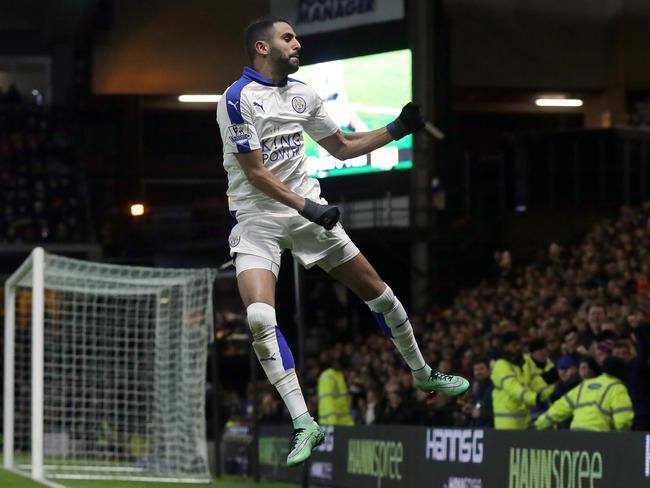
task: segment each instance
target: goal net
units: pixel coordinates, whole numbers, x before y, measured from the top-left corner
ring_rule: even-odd
[[[216,272],[208,269],[168,269],[99,264],[48,254],[38,247],[5,284],[4,433],[4,464],[6,468],[30,471],[31,478],[112,479],[191,482],[209,482],[204,410],[207,349],[213,318],[211,301],[212,287]]]

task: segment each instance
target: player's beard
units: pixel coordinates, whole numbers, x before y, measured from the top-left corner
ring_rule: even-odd
[[[269,53],[271,57],[278,72],[284,76],[297,72],[299,68],[299,61],[295,62],[291,56],[292,55],[284,55],[281,50],[271,46]]]

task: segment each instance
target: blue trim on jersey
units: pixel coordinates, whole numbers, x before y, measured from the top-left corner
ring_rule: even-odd
[[[302,84],[306,84],[299,80],[289,77],[280,83],[276,84],[271,80],[265,77],[254,69],[250,67],[246,66],[243,71],[242,78],[245,78],[251,81],[254,81],[266,86],[282,87],[286,86],[288,82],[296,82]]]
[[[265,77],[251,67],[245,66],[242,77],[259,83],[266,86],[283,87],[287,85],[288,81],[297,82],[304,84],[304,83],[298,80],[289,77],[284,80],[278,84],[276,84],[271,80]]]
[[[238,224],[237,215],[236,217],[237,211],[235,210],[230,210],[229,212],[231,219],[231,229]]]
[[[226,100],[228,116],[232,124],[243,124],[245,122],[241,113],[241,93],[244,87],[249,84],[252,80],[242,77],[233,84],[226,92]],[[243,144],[236,143],[238,152],[242,153],[251,151],[250,144],[247,142]]]

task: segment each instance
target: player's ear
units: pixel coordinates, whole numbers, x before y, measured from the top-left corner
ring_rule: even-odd
[[[269,53],[269,45],[266,41],[259,40],[255,42],[255,49],[258,54],[263,55],[268,55]]]

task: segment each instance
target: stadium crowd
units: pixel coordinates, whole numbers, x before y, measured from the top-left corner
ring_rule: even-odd
[[[342,373],[347,393],[345,405],[320,404],[320,411],[349,408],[349,416],[341,416],[343,425],[400,424],[510,428],[545,428],[552,427],[597,430],[650,429],[650,201],[638,208],[622,207],[618,219],[600,222],[578,245],[564,247],[554,243],[531,264],[517,266],[508,252],[495,252],[495,271],[491,279],[459,293],[451,307],[436,306],[424,313],[411,315],[411,320],[426,360],[442,373],[461,373],[473,381],[468,394],[459,398],[425,394],[414,389],[412,376],[387,338],[379,334],[354,338],[350,341],[336,343],[317,358],[308,358],[305,370],[301,371],[303,388],[311,413],[319,412],[319,389],[322,398],[332,396],[322,388],[340,387],[331,371]],[[261,388],[259,421],[271,423],[288,421],[283,404],[269,385]]]
[[[16,91],[0,96],[0,209],[0,243],[77,242],[87,240],[87,217],[84,210],[82,188],[73,139],[69,124],[62,114],[25,103]]]

